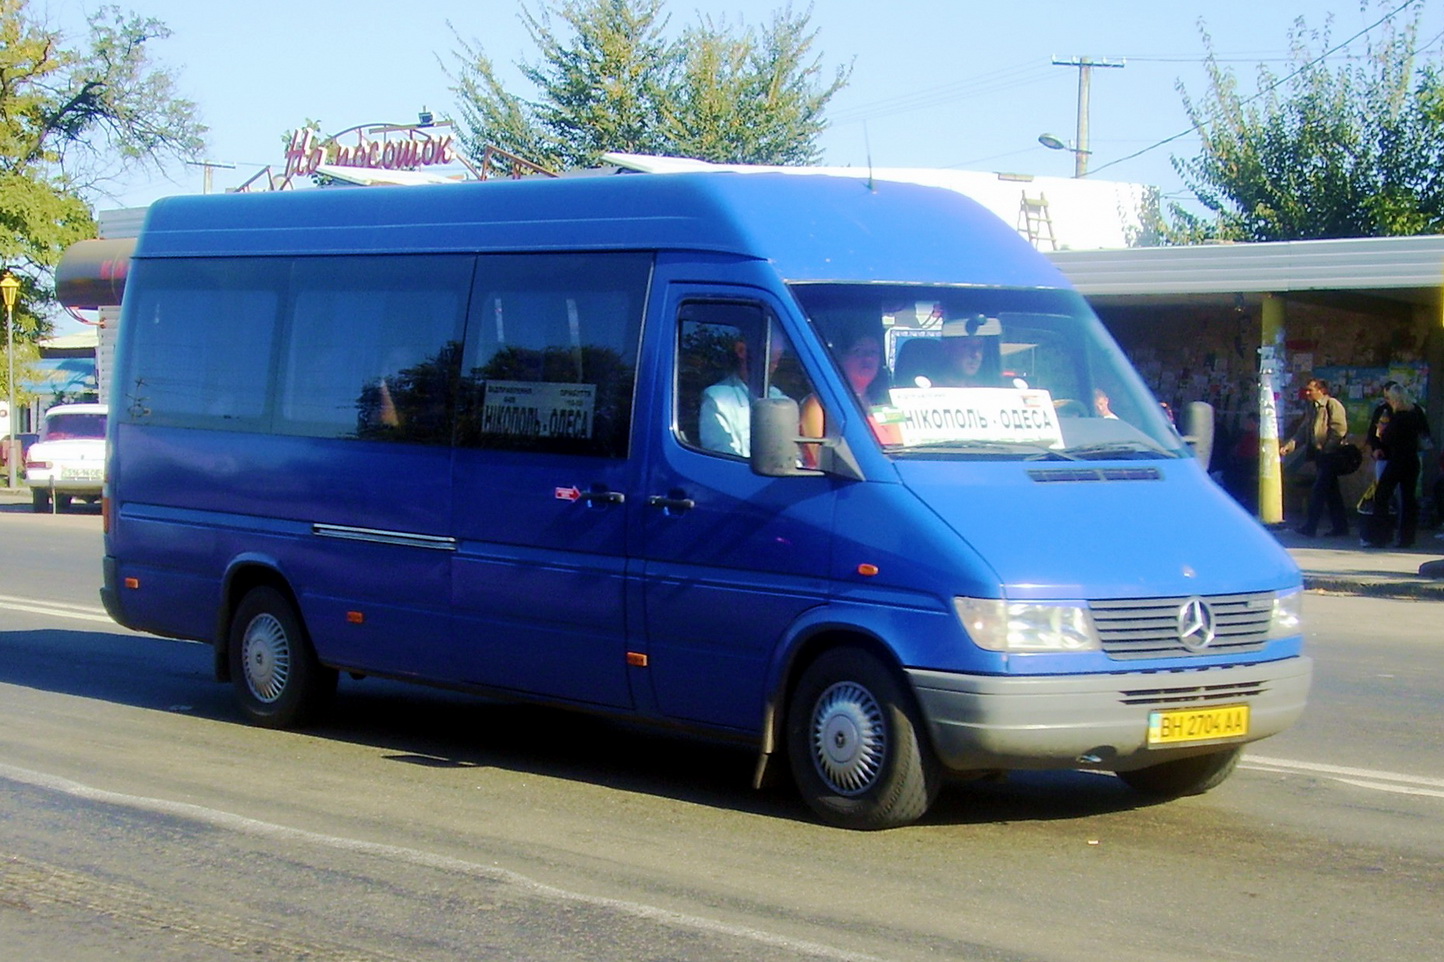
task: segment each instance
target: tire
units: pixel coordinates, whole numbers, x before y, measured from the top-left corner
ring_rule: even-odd
[[[34,513],[44,513],[49,511],[50,507],[50,498],[48,492],[37,489],[32,489],[32,509]]]
[[[871,655],[857,649],[841,648],[825,652],[805,670],[789,702],[786,739],[793,776],[802,798],[825,821],[844,828],[881,829],[909,824],[922,816],[933,802],[941,783],[940,766],[926,742],[910,695],[896,676]]]
[[[1134,770],[1117,772],[1118,776],[1134,790],[1146,795],[1162,798],[1174,798],[1202,794],[1220,785],[1232,774],[1243,752],[1242,745],[1218,752],[1190,757]]]
[[[71,506],[72,500],[72,496],[67,494],[56,494],[54,498],[57,513],[68,511]]]
[[[337,685],[337,673],[319,664],[300,618],[286,596],[272,587],[257,587],[246,594],[236,611],[230,627],[228,655],[231,675],[242,711],[252,723],[271,728],[301,727],[314,722],[329,705]]]

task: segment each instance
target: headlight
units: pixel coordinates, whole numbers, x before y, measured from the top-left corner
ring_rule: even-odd
[[[1273,604],[1268,636],[1272,640],[1299,635],[1303,625],[1302,612],[1303,592],[1299,588],[1276,594]]]
[[[1086,606],[1066,603],[1030,602],[958,597],[954,601],[957,614],[967,634],[982,649],[1005,652],[1062,652],[1100,650],[1101,644]]]

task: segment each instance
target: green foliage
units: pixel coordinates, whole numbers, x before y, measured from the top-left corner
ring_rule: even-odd
[[[1203,139],[1201,154],[1189,160],[1174,159],[1175,168],[1213,219],[1194,216],[1176,207],[1163,233],[1170,242],[1185,243],[1211,239],[1258,241],[1393,235],[1444,232],[1444,81],[1436,64],[1414,64],[1419,5],[1412,21],[1398,28],[1391,19],[1382,25],[1379,42],[1370,42],[1363,58],[1330,70],[1322,54],[1332,48],[1328,30],[1311,32],[1299,18],[1290,34],[1292,68],[1282,79],[1260,65],[1257,96],[1243,96],[1233,72],[1218,65],[1209,35],[1203,33],[1209,79],[1208,95],[1196,103],[1180,85],[1184,106]]]
[[[795,15],[789,7],[777,13],[768,28],[731,28],[725,21],[703,18],[675,39],[668,39],[664,0],[546,0],[538,15],[524,6],[522,16],[539,55],[537,62],[516,65],[536,93],[531,100],[506,90],[480,46],[458,39],[456,87],[462,144],[475,157],[489,144],[555,169],[596,165],[605,151],[683,156],[720,162],[802,164],[817,160],[816,140],[824,128],[823,111],[830,98],[846,84],[850,69],[838,67],[828,83],[812,50],[817,33],[809,28],[810,12]]]
[[[161,168],[170,160],[194,156],[201,149],[204,129],[195,119],[195,105],[175,96],[171,74],[152,65],[147,45],[170,34],[162,24],[103,6],[89,18],[89,33],[83,44],[69,44],[62,34],[41,25],[28,14],[29,0],[0,0],[0,265],[8,266],[26,284],[16,309],[17,336],[42,336],[49,325],[41,319],[46,301],[41,282],[69,244],[95,235],[88,197],[120,172],[136,165]]]

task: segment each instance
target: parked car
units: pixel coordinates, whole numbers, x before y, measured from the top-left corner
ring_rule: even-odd
[[[31,447],[39,439],[39,433],[22,432],[14,437],[21,443],[21,457],[16,467],[23,467],[24,459]],[[0,468],[8,468],[10,445],[11,440],[10,435],[0,436]]]
[[[99,501],[104,478],[107,405],[82,403],[57,405],[46,411],[38,441],[31,446],[25,461],[27,483],[31,489],[34,511],[41,512],[50,510],[52,496],[56,510],[64,510],[75,497],[91,502]]]

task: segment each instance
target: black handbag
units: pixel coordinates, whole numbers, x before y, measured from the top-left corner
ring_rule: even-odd
[[[1336,475],[1341,476],[1351,474],[1361,466],[1363,461],[1363,454],[1359,447],[1355,444],[1346,441],[1341,443],[1338,447],[1327,455],[1330,460]]]

